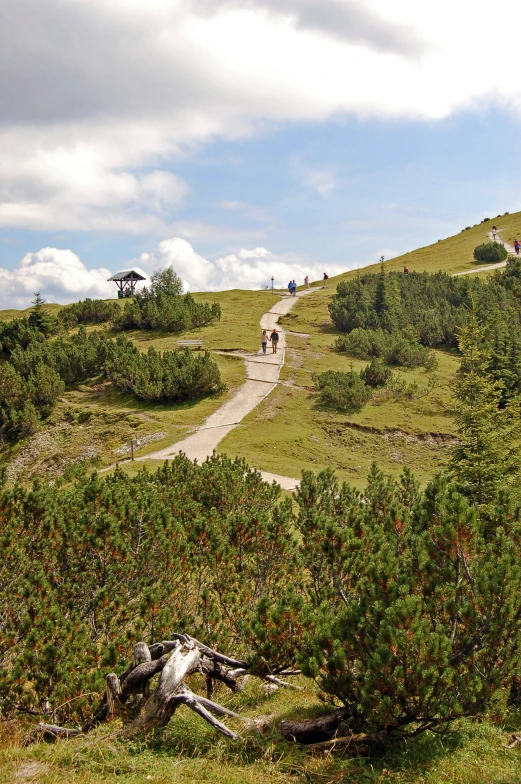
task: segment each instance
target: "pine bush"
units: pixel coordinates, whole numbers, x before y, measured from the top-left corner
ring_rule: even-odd
[[[322,404],[339,410],[352,413],[360,411],[371,398],[371,391],[358,374],[353,371],[347,372],[327,371],[314,376],[315,385],[320,395],[320,400]]]
[[[502,243],[494,242],[489,242],[481,244],[474,249],[473,256],[476,261],[486,263],[495,263],[503,261],[507,258],[508,252],[506,248]]]
[[[484,712],[497,691],[508,687],[513,674],[518,671],[521,624],[521,523],[519,507],[504,499],[495,506],[494,524],[485,529],[467,500],[442,478],[435,480],[422,492],[408,471],[398,481],[383,476],[374,466],[363,494],[346,485],[339,486],[330,470],[315,476],[305,471],[298,495],[297,527],[303,542],[302,552],[309,588],[300,616],[305,631],[301,659],[302,671],[316,679],[323,690],[351,709],[350,730],[374,730],[403,735],[442,726],[455,719]]]

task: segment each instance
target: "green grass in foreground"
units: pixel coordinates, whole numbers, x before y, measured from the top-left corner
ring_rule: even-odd
[[[424,734],[406,744],[390,747],[384,755],[369,760],[346,756],[312,757],[294,744],[287,743],[274,731],[261,736],[249,730],[242,741],[232,742],[220,736],[198,717],[181,707],[166,729],[152,733],[148,738],[124,742],[113,736],[117,726],[101,727],[86,738],[52,745],[38,744],[23,748],[19,740],[30,723],[4,723],[0,730],[0,783],[37,782],[41,784],[104,784],[117,781],[123,784],[142,784],[149,781],[159,784],[207,782],[211,784],[280,784],[287,782],[298,784],[360,784],[367,781],[377,784],[514,784],[521,782],[519,749],[505,749],[506,730],[489,722],[461,722],[447,735]],[[285,718],[304,718],[324,711],[309,683],[301,679],[306,691],[297,693],[280,691],[268,697],[256,683],[237,695],[229,695],[221,689],[218,699],[234,710],[250,717],[262,715],[269,718],[272,728]],[[244,732],[238,724],[236,730]]]

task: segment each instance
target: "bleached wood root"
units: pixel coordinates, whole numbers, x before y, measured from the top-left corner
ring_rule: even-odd
[[[28,740],[44,737],[50,739],[74,737],[88,732],[99,724],[121,717],[124,725],[119,735],[130,736],[164,726],[168,723],[179,706],[185,705],[203,718],[218,731],[233,740],[241,736],[230,729],[216,717],[226,717],[255,727],[255,723],[211,700],[214,681],[222,681],[232,692],[241,689],[248,676],[248,664],[241,660],[222,654],[187,634],[173,634],[172,639],[148,646],[143,642],[137,643],[134,649],[132,663],[119,677],[114,673],[107,674],[104,699],[90,720],[80,728],[69,729],[52,725],[38,725]],[[186,678],[196,672],[206,676],[208,697],[197,696],[186,685]],[[298,688],[274,675],[268,675],[263,679],[268,687]],[[155,675],[160,675],[155,687],[150,694],[151,682]],[[287,678],[295,672],[286,670],[284,674]]]

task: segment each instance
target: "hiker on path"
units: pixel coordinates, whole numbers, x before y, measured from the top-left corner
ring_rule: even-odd
[[[294,279],[292,282],[292,295],[295,296],[296,296],[297,285]]]
[[[309,279],[310,278],[306,275],[304,281],[304,285],[307,287],[305,288],[310,288]]]
[[[327,288],[328,286],[327,282],[329,278],[329,276],[324,271],[323,280],[323,288]]]
[[[270,338],[272,345],[272,353],[277,353],[277,348],[279,340],[279,335],[276,329],[274,327],[273,329]]]
[[[520,245],[519,241],[516,239],[514,243],[514,244],[516,255],[519,255]]]
[[[270,339],[268,335],[266,330],[263,330],[262,333],[261,338],[261,342],[262,350],[263,354],[266,354],[267,343]]]
[[[496,237],[497,229],[495,225],[492,228],[492,233],[494,241],[495,241]]]
[[[290,295],[292,295],[293,282],[290,280],[287,287]]]

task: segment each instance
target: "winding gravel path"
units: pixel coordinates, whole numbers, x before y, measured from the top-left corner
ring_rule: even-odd
[[[180,450],[191,460],[202,462],[211,455],[223,438],[241,422],[274,388],[278,383],[280,371],[285,359],[285,331],[277,325],[280,316],[286,315],[298,299],[318,289],[314,288],[297,293],[296,297],[286,295],[261,317],[260,329],[272,330],[276,325],[280,337],[277,353],[273,354],[269,343],[266,356],[261,349],[255,354],[241,354],[246,364],[247,379],[231,399],[226,402],[216,411],[193,433],[184,439],[167,447],[142,457],[137,457],[135,461],[145,461],[153,459],[172,459]],[[276,481],[283,489],[292,490],[299,485],[298,479],[261,471],[263,477],[267,482]]]

